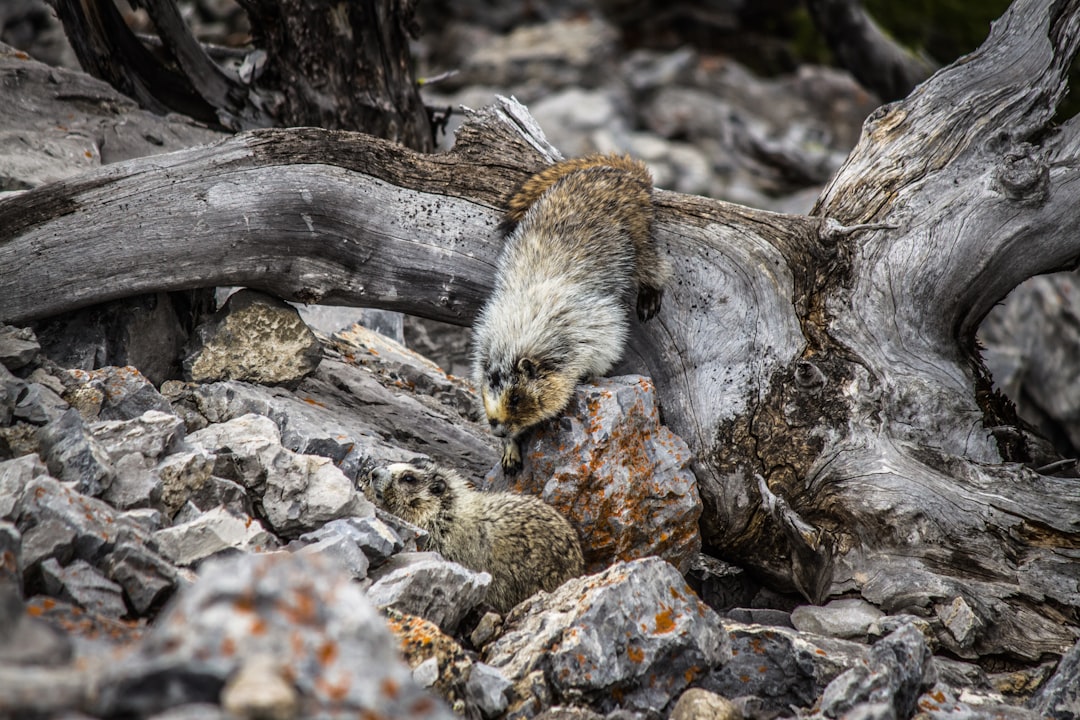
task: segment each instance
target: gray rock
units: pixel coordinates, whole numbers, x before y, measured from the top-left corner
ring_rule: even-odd
[[[190,451],[184,451],[165,456],[153,469],[161,481],[161,499],[159,508],[170,518],[192,497],[203,493],[211,478],[215,463],[215,457],[200,448],[196,448]]]
[[[15,517],[14,512],[16,504],[20,497],[24,488],[31,480],[42,475],[47,475],[48,469],[37,454],[21,456],[10,460],[0,462],[0,518],[11,520]]]
[[[52,389],[40,383],[33,382],[26,385],[25,389],[14,408],[13,415],[15,419],[38,425],[44,425],[61,417],[70,406]]]
[[[246,488],[260,494],[264,491],[266,477],[281,446],[278,426],[270,419],[260,414],[248,413],[223,422],[216,422],[191,434],[188,439],[189,444],[199,447],[216,456],[214,473],[237,482]]]
[[[285,720],[298,717],[300,699],[295,687],[284,675],[281,660],[269,656],[253,655],[245,660],[236,673],[227,682],[221,694],[221,705],[234,718],[265,718],[269,720]]]
[[[605,138],[614,138],[608,142],[619,142],[630,130],[625,112],[621,109],[613,92],[608,89],[591,90],[579,87],[568,87],[546,95],[530,104],[530,112],[549,136],[549,140],[568,156],[580,156],[599,149],[596,135],[601,134]]]
[[[295,308],[283,301],[256,291],[244,289],[233,294],[216,314],[196,329],[183,363],[186,379],[202,383],[224,380],[237,380],[267,385],[278,385],[293,388],[314,371],[322,359],[322,347],[315,335],[301,319]]]
[[[143,508],[156,509],[162,507],[162,480],[153,467],[153,461],[138,453],[131,453],[120,457],[113,462],[114,478],[108,489],[102,494],[101,499],[120,510],[127,510]]]
[[[378,566],[396,553],[404,549],[404,544],[399,536],[392,528],[377,517],[368,516],[357,518],[353,517],[334,520],[311,532],[299,537],[302,542],[314,543],[340,537],[348,538],[363,552],[372,565]]]
[[[329,521],[345,517],[374,515],[374,506],[356,489],[351,481],[328,458],[311,455],[301,455],[282,448],[274,457],[268,473],[262,504],[265,516],[274,532],[285,537],[296,537]]]
[[[1032,697],[1027,705],[1044,717],[1053,718],[1053,720],[1080,720],[1080,641],[1067,652],[1063,655],[1053,676]]]
[[[725,697],[753,696],[759,699],[763,712],[770,715],[796,707],[808,707],[813,705],[829,682],[854,665],[864,662],[869,652],[864,645],[844,640],[806,634],[785,627],[749,625],[723,620],[722,662],[699,683],[702,687]]]
[[[59,519],[49,518],[30,527],[23,533],[19,560],[25,584],[33,587],[39,584],[41,568],[46,561],[53,560],[64,564],[69,562],[75,554],[76,530]]]
[[[21,556],[22,535],[14,524],[5,520],[0,520],[0,585],[5,583],[12,584],[21,592],[22,587],[21,583],[22,579],[19,569]]]
[[[399,538],[402,544],[401,550],[409,552],[423,551],[427,549],[430,535],[426,530],[404,520],[376,506],[376,518]],[[369,555],[374,565],[381,564],[373,556]]]
[[[96,440],[76,409],[70,409],[58,418],[46,425],[39,431],[38,436],[45,459],[51,474],[64,481],[73,483],[77,492],[91,496],[98,496],[108,489],[115,475],[108,453],[100,442]]]
[[[90,423],[90,429],[93,437],[106,448],[109,456],[114,462],[130,454],[138,454],[151,460],[157,460],[169,452],[177,450],[184,437],[184,428],[183,421],[173,413],[156,410],[148,410],[137,417],[127,420],[113,420]]]
[[[331,559],[344,568],[357,580],[364,580],[367,576],[369,561],[355,540],[343,535],[325,537],[318,541],[296,548],[295,553],[301,556],[320,555]]]
[[[741,624],[767,625],[794,628],[791,618],[791,613],[770,608],[733,608],[722,614],[727,618]]]
[[[941,603],[934,606],[935,613],[945,627],[955,640],[957,647],[963,650],[970,650],[981,631],[984,623],[963,597],[958,595],[949,604]]]
[[[177,570],[158,554],[142,544],[124,542],[118,544],[105,560],[104,567],[107,576],[122,587],[129,604],[138,615],[145,616],[157,610],[172,594],[178,584]]]
[[[71,555],[95,565],[110,552],[120,532],[124,525],[117,521],[117,513],[105,503],[86,496],[48,476],[40,476],[29,480],[15,507],[15,523],[23,533],[23,553],[27,552],[28,540],[38,533],[53,539],[72,534]],[[51,521],[56,523],[46,531],[37,531],[36,527]],[[69,558],[57,557],[62,563]]]
[[[65,665],[60,662],[42,662],[32,665],[16,661],[6,663],[0,662],[0,712],[6,718],[54,718],[58,720],[92,720],[79,712],[88,702],[94,691],[94,680],[98,669],[81,670],[72,665]],[[53,628],[41,623],[48,631]]]
[[[876,607],[860,598],[845,598],[830,601],[823,606],[803,605],[796,608],[791,612],[790,620],[793,626],[800,631],[841,638],[865,641],[869,634],[869,628],[885,614]]]
[[[127,614],[122,588],[101,575],[95,568],[82,560],[76,560],[66,567],[62,567],[53,557],[42,563],[41,569],[44,587],[49,595],[68,601],[88,611],[109,617],[119,618]]]
[[[194,585],[185,589],[148,632],[136,652],[112,666],[102,684],[96,714],[113,716],[131,714],[143,716],[188,703],[216,702],[227,680],[253,657],[273,657],[304,700],[304,716],[358,716],[367,713],[384,717],[451,719],[450,712],[415,683],[384,620],[347,573],[315,558],[299,558],[289,553],[232,556],[207,562]]]
[[[98,420],[128,420],[137,418],[150,409],[168,413],[172,412],[170,404],[137,368],[129,366],[108,366],[93,370],[84,370],[74,369],[67,371],[73,379],[90,391],[95,391],[95,396],[100,398],[100,407],[97,414]]]
[[[466,691],[469,705],[478,709],[485,718],[494,718],[504,711],[508,705],[507,693],[513,685],[501,672],[486,664],[477,662],[473,664],[466,685]]]
[[[246,489],[237,482],[223,478],[211,476],[198,491],[190,495],[190,501],[201,510],[208,510],[219,506],[223,506],[235,514],[253,516],[254,512],[251,499]]]
[[[238,516],[223,507],[217,507],[201,514],[193,520],[157,531],[153,534],[162,555],[173,563],[180,566],[193,566],[214,555],[228,551],[259,552],[277,547],[276,539],[257,521],[247,516]]]
[[[12,371],[21,369],[37,361],[41,348],[32,329],[24,327],[21,328],[0,324],[0,365]]]
[[[4,366],[0,363],[0,426],[9,425],[13,420],[15,408],[20,398],[26,390],[26,382],[15,376]]]
[[[400,554],[395,557],[395,565],[392,569],[384,565],[378,578],[366,592],[371,602],[380,607],[392,607],[404,613],[421,617],[432,622],[448,634],[452,634],[466,615],[483,601],[492,578],[488,573],[478,573],[452,562],[425,554],[416,554],[410,559],[408,554]]]
[[[908,625],[877,642],[871,649],[865,665],[856,665],[835,678],[823,691],[820,706],[821,713],[828,718],[850,717],[850,712],[862,704],[871,705],[858,712],[865,717],[883,717],[908,718],[913,712],[928,670],[931,654],[925,638],[916,627]]]
[[[1000,695],[996,696],[965,690],[958,691],[945,685],[935,685],[919,698],[917,704],[918,712],[916,716],[920,720],[1046,720],[1054,716],[1004,702]],[[855,714],[863,706],[854,709]]]
[[[592,384],[579,385],[566,410],[559,417],[535,427],[522,442],[523,469],[512,478],[505,477],[499,465],[488,478],[492,488],[539,496],[566,517],[581,537],[586,570],[593,573],[617,561],[657,555],[685,572],[701,550],[698,521],[702,508],[695,477],[688,467],[692,455],[686,443],[661,424],[652,380],[639,376],[601,378]]]
[[[0,581],[0,670],[8,669],[4,666],[43,665],[58,665],[68,662],[72,655],[72,644],[67,636],[43,621],[28,614],[16,584]],[[0,698],[8,687],[0,674]],[[6,703],[0,700],[0,712]]]
[[[486,648],[482,659],[513,681],[515,697],[507,712],[514,717],[532,717],[548,706],[562,703],[587,704],[604,712],[622,708],[637,711],[659,711],[721,660],[723,639],[720,618],[695,596],[676,569],[657,557],[616,564],[600,574],[570,580],[552,594],[541,593],[516,607],[507,618],[503,635]]]

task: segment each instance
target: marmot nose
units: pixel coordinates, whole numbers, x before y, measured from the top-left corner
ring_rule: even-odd
[[[508,433],[507,426],[493,419],[489,421],[493,435],[497,437],[505,437]]]

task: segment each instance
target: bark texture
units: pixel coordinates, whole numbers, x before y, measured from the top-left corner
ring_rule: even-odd
[[[808,217],[780,215],[658,190],[655,234],[676,268],[659,317],[636,329],[624,363],[655,378],[665,422],[695,450],[707,550],[750,567],[815,601],[856,593],[890,611],[926,616],[942,644],[957,655],[1037,658],[1071,646],[1080,623],[1080,486],[1076,479],[1041,475],[1023,464],[1033,454],[1001,399],[994,396],[974,345],[974,330],[990,307],[1027,276],[1077,265],[1080,239],[1073,230],[1080,199],[1080,134],[1076,120],[1050,125],[1080,36],[1080,1],[1018,0],[975,54],[933,76],[904,101],[883,107],[867,120],[860,142]],[[557,156],[522,106],[505,99],[473,116],[448,155],[422,155],[365,135],[308,129],[255,131],[209,146],[104,167],[0,202],[0,320],[17,323],[136,293],[216,285],[246,285],[295,300],[386,308],[467,325],[490,290],[500,241],[496,228],[505,194],[526,176]]]

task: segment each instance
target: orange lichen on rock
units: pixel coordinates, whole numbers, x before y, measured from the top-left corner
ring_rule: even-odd
[[[676,625],[674,617],[674,612],[672,608],[665,606],[664,610],[656,614],[655,619],[655,630],[656,634],[665,634],[674,630]]]

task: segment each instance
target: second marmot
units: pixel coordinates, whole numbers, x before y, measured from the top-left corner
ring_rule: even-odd
[[[410,463],[397,463],[372,471],[371,480],[375,502],[384,509],[428,531],[432,548],[448,559],[476,571],[487,571],[492,577],[487,601],[502,614],[540,590],[551,592],[567,580],[583,573],[583,557],[576,530],[556,510],[536,497],[503,492],[483,492],[473,489],[469,483],[453,471],[423,460]]]
[[[625,155],[594,155],[560,162],[530,178],[510,199],[506,220],[513,228],[499,257],[494,289],[474,325],[473,378],[481,393],[485,412],[494,435],[503,438],[502,467],[509,473],[521,467],[521,453],[517,439],[524,431],[564,410],[578,382],[605,374],[621,357],[628,330],[628,304],[636,293],[637,316],[644,322],[658,313],[664,288],[671,275],[670,264],[657,248],[651,232],[653,218],[652,181],[646,165]]]

